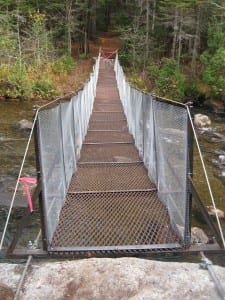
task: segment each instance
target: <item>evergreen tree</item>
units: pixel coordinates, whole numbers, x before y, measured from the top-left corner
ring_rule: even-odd
[[[210,87],[210,96],[223,99],[225,103],[225,30],[223,30],[221,26],[217,24],[214,18],[212,23],[208,30],[208,46],[207,50],[205,50],[201,56],[201,60],[205,68],[203,74],[203,79],[206,84]]]

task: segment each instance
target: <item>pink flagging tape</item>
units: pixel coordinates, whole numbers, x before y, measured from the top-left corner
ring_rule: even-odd
[[[28,204],[30,212],[31,214],[33,211],[33,206],[32,199],[30,191],[28,184],[28,183],[31,184],[35,184],[37,183],[37,179],[36,178],[28,177],[20,177],[19,180],[21,182],[26,193]]]

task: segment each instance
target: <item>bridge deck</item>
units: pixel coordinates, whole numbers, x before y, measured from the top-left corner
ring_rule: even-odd
[[[113,67],[101,60],[95,103],[89,125],[89,129],[81,153],[77,169],[72,178],[61,214],[59,222],[52,240],[52,249],[60,251],[111,250],[128,250],[155,249],[159,250],[179,247],[179,239],[171,227],[167,210],[158,198],[156,188],[151,181],[135,147],[133,139],[128,130],[126,120],[120,100]]]

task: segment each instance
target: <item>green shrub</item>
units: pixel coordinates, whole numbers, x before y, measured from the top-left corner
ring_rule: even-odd
[[[185,92],[184,90],[185,97],[193,101],[196,101],[200,98],[198,97],[202,97],[202,95],[200,91],[199,90],[196,80],[190,80],[185,86]]]
[[[174,59],[164,58],[161,61],[161,66],[158,72],[156,69],[156,65],[153,70],[154,70],[156,93],[160,95],[161,96],[173,99],[178,101],[182,101],[183,96],[184,98],[185,86],[185,79],[184,75],[180,72],[176,61]]]
[[[128,67],[130,66],[130,62],[129,55],[127,51],[123,49],[124,50],[120,50],[118,54],[119,58],[119,60],[122,66]]]
[[[75,68],[76,64],[74,60],[71,56],[65,56],[55,61],[51,64],[52,71],[56,74],[65,73],[67,73],[71,71]]]
[[[219,47],[221,48],[217,49],[213,55],[209,55],[209,53],[205,51],[201,57],[202,62],[205,66],[205,69],[203,73],[203,81],[209,86],[211,91],[210,94],[211,97],[221,98],[225,99],[225,47]]]
[[[79,55],[80,60],[81,59],[85,59],[89,58],[89,54],[82,53],[80,54]]]
[[[147,90],[145,85],[145,81],[143,79],[140,75],[140,74],[134,72],[129,75],[129,81],[134,88],[140,90],[145,91]]]
[[[209,53],[214,54],[217,50],[218,48],[225,47],[225,32],[223,32],[222,26],[217,24],[214,21],[208,29],[208,38],[207,42],[208,48]]]
[[[56,90],[55,90],[49,77],[43,75],[33,81],[32,92],[33,92],[33,96],[37,96],[43,98],[47,98],[52,96],[56,94]]]
[[[156,84],[157,81],[159,77],[160,69],[159,71],[159,66],[155,63],[150,63],[152,64],[147,67],[147,75],[150,82],[151,90],[154,91]]]
[[[1,96],[9,98],[20,98],[26,100],[31,99],[35,97],[47,98],[52,96],[56,94],[56,92],[54,88],[49,75],[43,72],[39,74],[34,67],[30,66],[28,67],[24,64],[17,62],[14,66],[4,65],[0,74],[0,87],[1,85],[0,94]],[[3,79],[3,74],[5,75]]]
[[[223,30],[222,26],[218,25],[216,22],[212,22],[212,23],[208,30],[208,47],[206,51],[204,51],[200,58],[200,59],[204,66],[203,78],[203,82],[207,85],[209,89],[208,93],[207,93],[209,97],[214,98],[219,98],[225,100],[225,33]]]
[[[30,78],[25,64],[16,61],[15,65],[10,68],[10,71],[7,77],[7,81],[11,86],[11,88],[6,90],[5,92],[7,97],[16,98],[28,98],[32,96],[32,79]]]

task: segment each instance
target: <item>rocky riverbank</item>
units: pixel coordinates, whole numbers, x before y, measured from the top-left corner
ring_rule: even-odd
[[[33,263],[29,269],[19,299],[24,300],[32,299],[39,300],[62,300],[66,299],[75,300],[110,300],[127,299],[132,300],[157,299],[183,299],[220,299],[214,282],[211,278],[208,271],[200,268],[199,264],[170,262],[163,262],[134,258],[119,258],[115,259],[105,258],[93,258],[84,260],[38,263]],[[24,267],[24,265],[2,263],[0,266],[0,282],[10,287],[14,294]],[[225,284],[225,268],[214,266],[214,270],[221,283]],[[9,296],[8,300],[13,299]],[[5,299],[0,297],[1,300]]]

